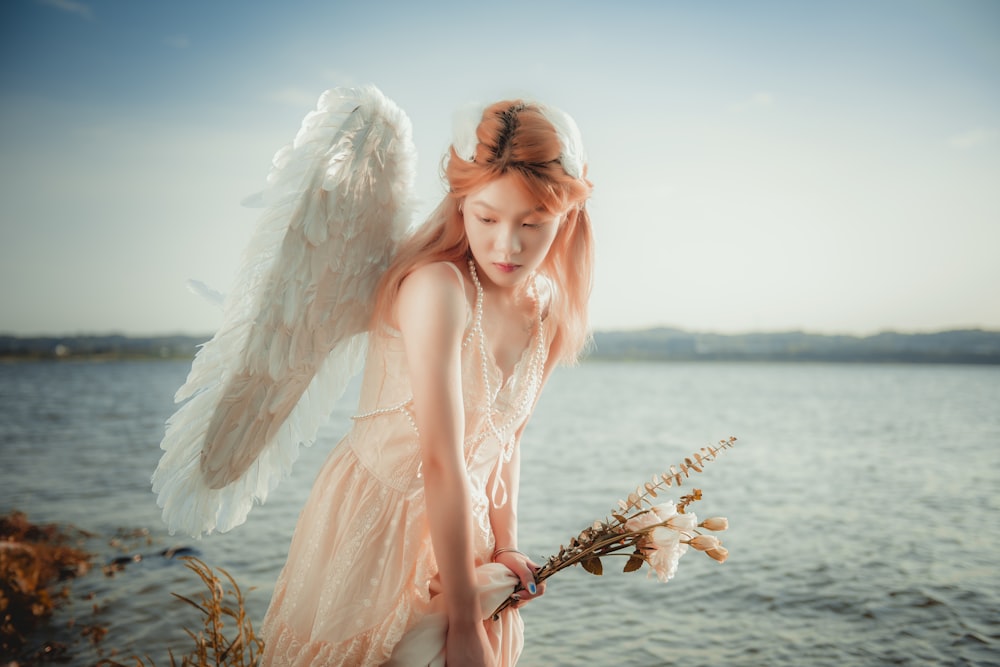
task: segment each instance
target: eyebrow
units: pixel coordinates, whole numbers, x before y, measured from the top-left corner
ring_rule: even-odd
[[[488,209],[494,212],[498,212],[499,210],[484,200],[480,199],[473,198],[470,202],[472,204],[478,205]],[[547,211],[544,206],[538,205],[537,207],[527,214],[536,213],[546,213]]]

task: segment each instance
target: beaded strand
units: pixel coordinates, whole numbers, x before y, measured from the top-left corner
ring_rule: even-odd
[[[529,295],[533,302],[533,349],[525,354],[530,354],[524,380],[521,384],[517,409],[509,412],[508,419],[499,427],[493,416],[498,412],[496,402],[506,382],[515,377],[522,360],[519,359],[512,372],[511,378],[503,379],[503,370],[496,366],[501,376],[501,383],[494,393],[490,380],[490,361],[492,357],[488,352],[483,324],[484,293],[474,262],[470,257],[468,263],[470,276],[476,290],[476,299],[473,316],[473,325],[463,341],[463,349],[475,338],[477,343],[484,392],[487,400],[485,415],[487,430],[481,432],[467,444],[470,448],[466,456],[467,461],[471,460],[482,443],[491,435],[496,438],[500,450],[494,484],[494,492],[498,487],[504,490],[504,500],[498,504],[506,503],[506,488],[500,477],[503,465],[512,459],[515,438],[512,428],[530,406],[540,391],[546,354],[540,299],[535,281],[531,280],[528,285]],[[393,405],[379,408],[351,417],[355,422],[395,413],[403,413],[419,440],[420,433],[410,407],[413,397]],[[418,468],[417,477],[421,476]]]
[[[474,312],[473,331],[478,339],[483,383],[488,402],[486,420],[489,431],[496,439],[501,448],[500,457],[500,464],[496,473],[494,487],[503,487],[504,499],[500,504],[506,503],[506,488],[500,478],[502,464],[510,461],[513,454],[514,434],[504,435],[523,414],[537,395],[540,389],[545,353],[545,344],[542,328],[540,301],[534,279],[529,284],[529,294],[533,301],[534,309],[534,328],[533,336],[535,344],[528,362],[527,376],[520,391],[520,403],[502,427],[498,427],[493,418],[496,408],[495,401],[503,386],[497,387],[496,396],[490,386],[489,375],[489,356],[487,350],[485,334],[482,324],[484,293],[478,277],[474,261],[469,259],[470,276],[476,288],[477,297]],[[484,434],[478,441],[486,439]],[[501,378],[504,372],[500,368]]]
[[[412,401],[412,397],[395,405],[375,409],[368,412],[350,417],[354,421],[360,421],[388,414],[403,412],[419,440],[420,435],[419,430],[409,406]]]

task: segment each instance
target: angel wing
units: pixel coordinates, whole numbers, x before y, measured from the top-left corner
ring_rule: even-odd
[[[289,472],[302,444],[311,444],[318,429],[362,363],[375,288],[409,222],[415,160],[409,120],[401,110],[373,86],[327,91],[304,120],[294,142],[277,153],[262,198],[266,208],[245,254],[236,287],[225,298],[223,322],[215,336],[198,351],[187,380],[174,397],[177,402],[188,401],[168,420],[161,459],[151,481],[170,533],[180,530],[196,537],[217,530],[224,532],[244,522],[255,501],[260,504]]]

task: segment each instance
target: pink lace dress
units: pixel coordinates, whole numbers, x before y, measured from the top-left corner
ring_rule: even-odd
[[[428,619],[436,607],[437,569],[428,526],[417,431],[410,408],[412,396],[403,344],[397,331],[372,332],[360,400],[361,415],[321,468],[297,525],[285,565],[279,577],[263,626],[266,648],[262,664],[277,667],[347,665],[413,664],[400,642]],[[476,280],[477,297],[463,341],[462,362],[466,429],[463,448],[472,490],[477,565],[488,565],[495,544],[488,513],[492,502],[502,506],[509,495],[494,473],[510,459],[516,431],[528,419],[539,390],[547,347],[543,322],[537,308],[532,340],[507,379],[490,356],[482,328],[482,290]],[[499,665],[515,665],[523,644],[523,625],[515,609],[486,624]],[[485,566],[502,569],[508,578],[501,583],[501,601],[517,582],[505,567]],[[444,662],[440,656],[427,664]]]

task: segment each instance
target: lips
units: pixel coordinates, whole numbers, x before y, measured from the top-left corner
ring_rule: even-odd
[[[494,266],[500,271],[504,273],[511,273],[518,269],[520,265],[508,263],[494,263]]]

